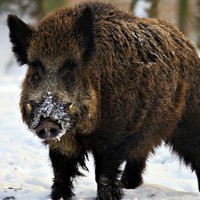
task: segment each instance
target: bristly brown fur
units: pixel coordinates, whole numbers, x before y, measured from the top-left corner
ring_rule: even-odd
[[[84,3],[72,8],[62,8],[48,15],[33,29],[17,18],[10,16],[8,20],[11,40],[17,58],[20,63],[29,65],[26,77],[23,84],[20,104],[23,120],[30,126],[35,107],[42,102],[44,96],[50,90],[54,96],[54,100],[58,102],[64,102],[71,105],[66,111],[70,117],[72,128],[58,141],[49,140],[45,142],[50,146],[50,156],[54,170],[55,178],[51,196],[53,200],[61,198],[67,199],[72,197],[72,182],[74,177],[81,174],[78,171],[78,163],[85,169],[85,158],[87,150],[93,152],[96,168],[96,180],[98,187],[98,198],[102,200],[118,200],[122,198],[121,187],[134,188],[142,184],[142,175],[148,155],[163,141],[170,145],[175,153],[196,172],[200,186],[200,150],[199,146],[200,118],[200,60],[194,47],[184,35],[173,25],[165,21],[157,19],[143,19],[118,10],[109,4],[94,2],[96,3]],[[123,161],[127,161],[122,177],[121,182],[118,181],[119,167]],[[26,30],[26,43],[19,35],[22,30]]]

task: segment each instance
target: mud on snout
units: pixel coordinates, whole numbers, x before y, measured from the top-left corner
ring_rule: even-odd
[[[63,136],[70,128],[70,118],[67,112],[66,111],[66,104],[60,102],[58,103],[53,100],[53,96],[51,92],[48,92],[46,96],[44,96],[44,101],[36,107],[34,111],[34,115],[32,120],[31,129],[35,132],[38,137],[44,140],[54,139],[58,139],[59,140],[61,136]]]

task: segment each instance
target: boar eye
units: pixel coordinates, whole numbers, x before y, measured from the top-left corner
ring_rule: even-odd
[[[61,69],[63,70],[68,69],[69,71],[73,71],[76,66],[77,66],[76,62],[75,62],[72,60],[68,60],[63,63],[65,64],[63,64]]]
[[[45,70],[44,66],[41,61],[37,60],[31,62],[30,61],[29,66],[35,70],[40,72],[43,73],[45,72]]]

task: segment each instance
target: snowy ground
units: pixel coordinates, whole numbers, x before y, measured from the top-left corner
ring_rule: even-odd
[[[8,41],[8,32],[4,25],[0,24],[0,55],[1,59],[0,68],[0,150],[0,200],[16,199],[19,200],[47,200],[52,182],[52,171],[48,157],[48,149],[41,144],[40,140],[31,133],[30,133],[22,122],[18,106],[20,91],[20,85],[26,68],[18,68],[16,63],[11,64],[15,67],[5,70],[5,66],[12,62],[12,54],[10,50],[10,45]],[[148,161],[146,171],[144,175],[144,185],[134,190],[125,190],[125,194],[124,199],[131,200],[145,200],[149,199],[166,200],[166,199],[181,200],[200,199],[200,194],[198,193],[196,176],[190,169],[179,163],[178,159],[172,155],[167,147],[162,146],[157,149],[155,156],[151,156]],[[91,172],[84,172],[86,176],[77,180],[75,183],[75,189],[76,199],[83,199],[94,200],[96,193],[96,185],[94,179],[93,161],[91,157],[87,164]]]
[[[43,146],[38,138],[28,131],[22,122],[18,107],[20,88],[21,76],[5,75],[0,77],[0,139],[0,194],[0,198],[1,200],[7,197],[14,197],[20,200],[47,200],[52,181],[52,172],[48,158],[48,152],[47,148]],[[156,155],[151,157],[149,160],[144,178],[144,185],[134,190],[126,190],[124,199],[196,199],[200,199],[200,196],[197,192],[197,183],[195,175],[187,168],[183,164],[180,165],[176,158],[171,155],[166,147],[163,146],[159,148],[158,147]],[[85,172],[86,177],[78,179],[75,183],[75,192],[78,199],[94,199],[96,192],[96,185],[94,181],[94,171],[92,157],[88,163],[88,165],[91,173]],[[22,68],[18,68],[18,70],[22,70]]]

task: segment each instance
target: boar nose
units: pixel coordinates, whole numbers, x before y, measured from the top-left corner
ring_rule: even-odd
[[[54,122],[48,121],[43,122],[39,127],[37,127],[35,131],[38,137],[42,138],[40,139],[45,139],[45,140],[54,138],[59,135],[60,131],[60,127],[56,124]]]

